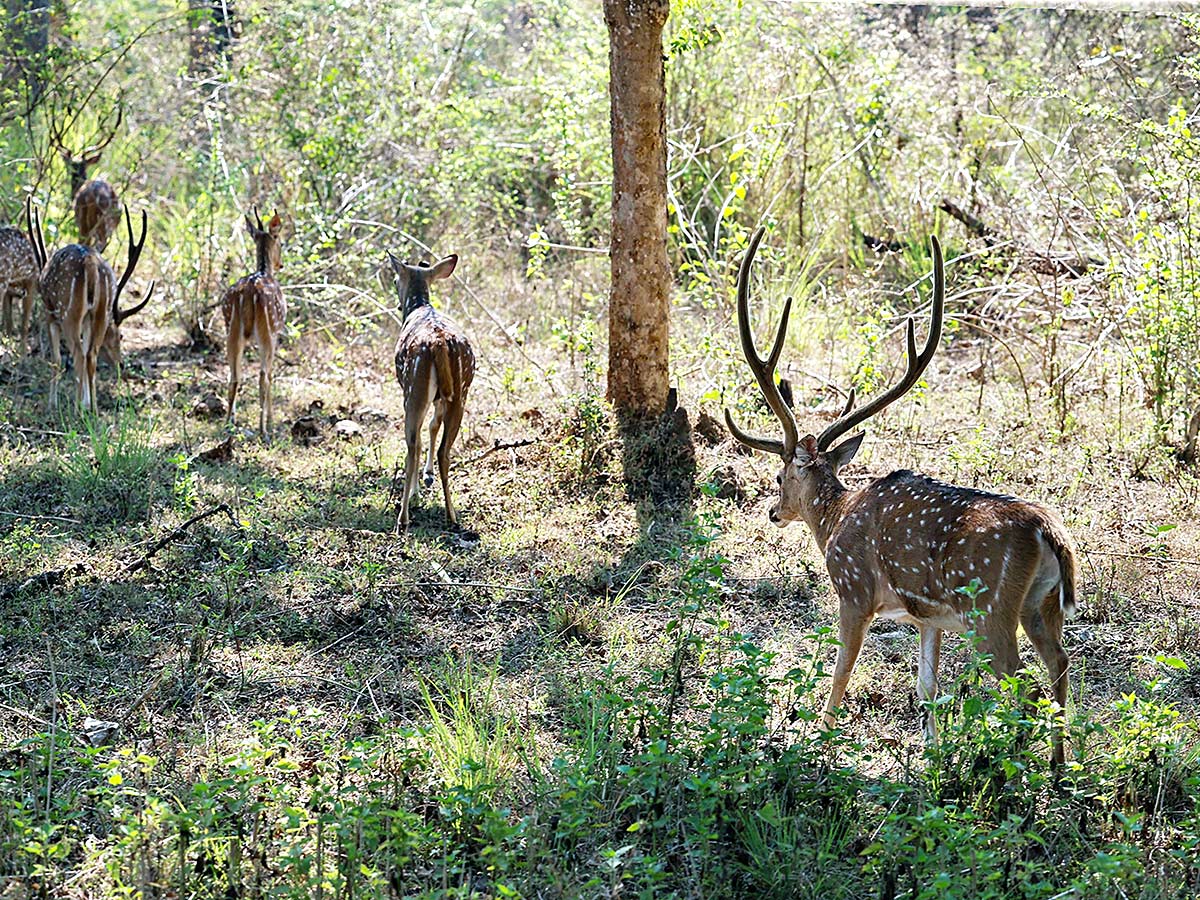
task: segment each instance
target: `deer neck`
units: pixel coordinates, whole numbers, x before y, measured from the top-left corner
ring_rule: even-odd
[[[272,264],[266,240],[259,240],[257,243],[257,271],[265,276],[274,277],[274,268]]]
[[[821,479],[812,497],[803,507],[803,515],[822,552],[830,537],[849,510],[854,494],[847,489],[834,474],[829,473],[827,477]]]
[[[421,308],[431,306],[428,289],[427,285],[420,285],[412,284],[405,296],[403,308],[403,317],[405,320],[414,312]]]

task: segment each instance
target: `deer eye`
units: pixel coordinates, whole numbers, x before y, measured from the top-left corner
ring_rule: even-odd
[[[776,479],[777,485],[782,485],[783,481],[783,474],[781,473],[779,474],[778,474]]]

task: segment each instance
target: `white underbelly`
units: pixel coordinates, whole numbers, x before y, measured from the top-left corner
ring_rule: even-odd
[[[886,601],[877,611],[877,615],[882,618],[912,625],[916,627],[932,627],[955,633],[964,633],[967,629],[967,624],[962,615],[952,605],[923,600],[922,605],[930,608],[931,614],[919,618],[911,613],[897,596]]]

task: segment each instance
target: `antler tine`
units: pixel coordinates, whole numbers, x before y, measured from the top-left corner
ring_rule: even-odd
[[[119,305],[114,304],[114,319],[117,325],[120,325],[122,321],[138,313],[147,305],[153,294],[156,287],[156,281],[152,280],[141,301],[133,307],[124,311],[120,310]]]
[[[821,433],[817,440],[817,448],[822,451],[828,450],[836,439],[884,409],[909,391],[916,383],[933,358],[940,342],[944,307],[944,265],[940,244],[936,236],[931,236],[934,282],[930,328],[926,342],[919,356],[916,349],[915,330],[912,318],[908,319],[906,332],[907,344],[907,372],[901,381],[870,403],[851,413],[853,393],[842,415]]]
[[[27,195],[25,206],[25,213],[28,237],[40,270],[45,268],[47,260],[41,229],[40,215],[33,207],[31,196]]]
[[[257,229],[261,232],[265,230],[257,207],[256,205],[253,209],[257,225]]]
[[[772,348],[766,359],[760,358],[755,348],[749,320],[749,287],[751,266],[765,229],[761,227],[754,233],[740,267],[737,286],[737,316],[740,340],[745,357],[768,405],[779,419],[784,431],[783,441],[754,437],[744,432],[735,424],[728,409],[725,410],[725,418],[731,432],[737,440],[755,449],[776,453],[787,459],[791,457],[798,441],[798,430],[794,415],[783,399],[774,379],[774,372],[784,344],[791,306],[791,297],[786,301]]]
[[[118,322],[122,319],[141,309],[149,299],[149,291],[141,304],[128,312],[122,314],[119,309],[119,299],[122,292],[137,264],[146,238],[147,224],[147,214],[144,209],[141,214],[141,232],[138,241],[134,240],[131,221],[127,205],[125,208],[125,217],[129,241],[128,264],[119,281],[114,298],[114,317]]]

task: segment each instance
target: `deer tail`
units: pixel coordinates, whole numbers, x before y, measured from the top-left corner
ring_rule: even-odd
[[[446,402],[453,402],[455,398],[455,383],[452,376],[450,355],[448,341],[442,340],[436,346],[434,352],[434,365],[436,370],[438,393]]]
[[[1065,619],[1073,619],[1077,612],[1076,587],[1077,566],[1075,549],[1072,539],[1061,522],[1049,521],[1043,526],[1042,533],[1058,561],[1060,568],[1060,582],[1059,595],[1060,605]]]

